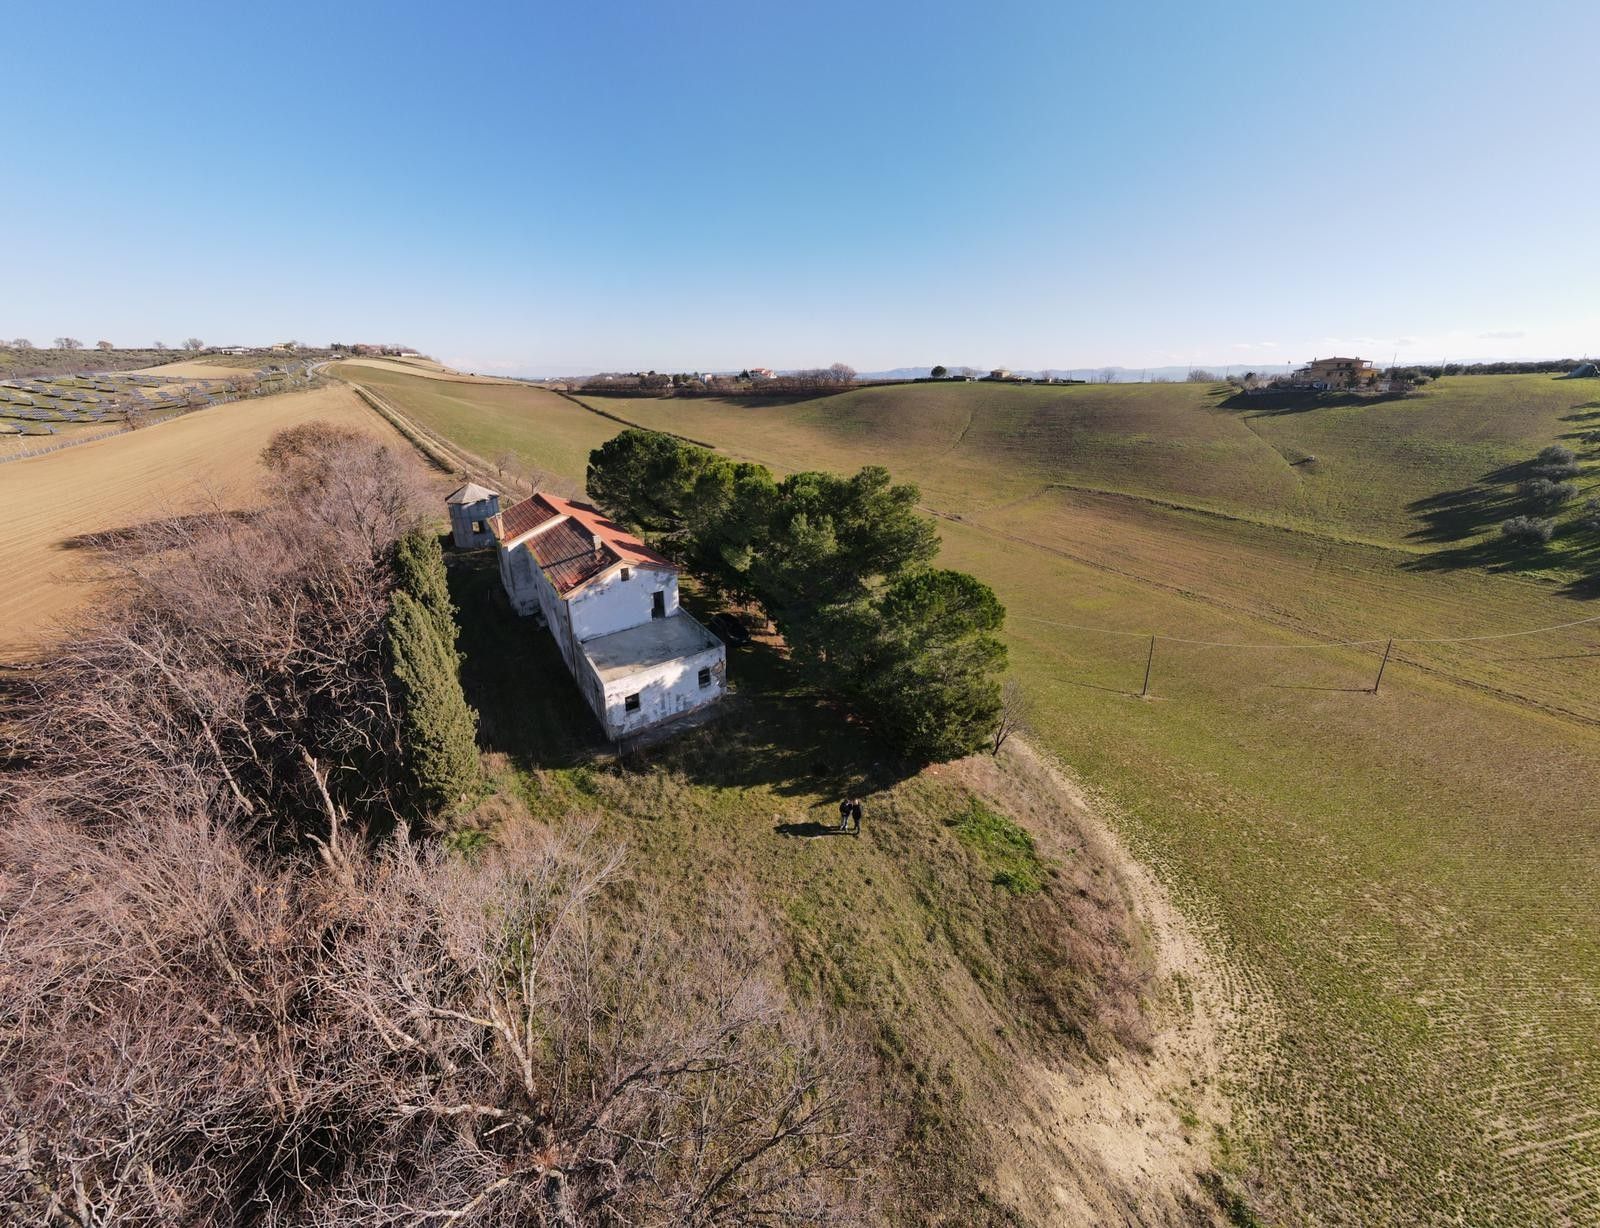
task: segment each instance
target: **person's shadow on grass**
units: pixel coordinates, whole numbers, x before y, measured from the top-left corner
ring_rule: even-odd
[[[810,820],[802,822],[785,822],[777,824],[774,829],[776,834],[797,838],[812,838],[852,834],[846,829],[842,829],[836,825]]]

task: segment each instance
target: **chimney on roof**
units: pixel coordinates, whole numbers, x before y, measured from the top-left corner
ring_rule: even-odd
[[[602,537],[597,533],[591,530],[590,534],[593,551],[598,554],[602,551],[603,543]]]

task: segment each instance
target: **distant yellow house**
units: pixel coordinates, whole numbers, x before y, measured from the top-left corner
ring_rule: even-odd
[[[1331,357],[1315,360],[1294,373],[1294,384],[1329,389],[1344,389],[1363,385],[1376,378],[1377,374],[1370,361],[1358,358],[1342,357]]]

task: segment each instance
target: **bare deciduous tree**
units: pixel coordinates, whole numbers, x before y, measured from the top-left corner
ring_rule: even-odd
[[[35,799],[85,821],[124,824],[149,811],[205,809],[275,840],[321,824],[324,810],[305,756],[331,766],[342,805],[385,808],[383,765],[398,754],[395,712],[382,658],[391,544],[415,521],[416,469],[374,440],[314,422],[277,435],[263,457],[272,476],[269,506],[246,517],[224,513],[178,518],[122,532],[100,543],[131,583],[129,599],[66,639],[42,669],[29,674],[7,705],[9,748],[30,766],[10,777],[0,791]]]
[[[17,337],[11,344],[14,349],[31,349],[35,348],[31,340],[23,337]]]
[[[191,351],[198,351],[204,349],[204,343],[199,337],[189,337],[183,344],[185,349]]]
[[[59,349],[65,349],[69,350],[82,348],[83,343],[79,340],[75,338],[64,336],[54,339],[54,348]]]
[[[994,730],[991,745],[991,754],[998,755],[1008,739],[1015,734],[1026,734],[1031,731],[1032,708],[1031,701],[1016,678],[1008,678],[1002,688],[1000,714]]]
[[[96,342],[96,348],[102,351],[109,351],[114,348],[113,343],[108,340],[101,340]]]
[[[614,862],[530,834],[469,861],[402,841],[375,856],[354,850],[337,866],[259,864],[223,825],[173,812],[123,830],[98,833],[34,810],[0,825],[0,915],[6,916],[6,1022],[0,1045],[0,1202],[25,1222],[352,1224],[704,1225],[850,1222],[852,1090],[860,1070],[820,1021],[798,1017],[754,970],[747,945],[731,932],[705,942],[672,941],[647,917],[623,933],[603,925],[594,905]]]

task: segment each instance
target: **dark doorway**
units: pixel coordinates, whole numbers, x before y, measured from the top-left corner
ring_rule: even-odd
[[[665,617],[665,595],[664,591],[657,591],[652,594],[652,618],[661,618]]]

